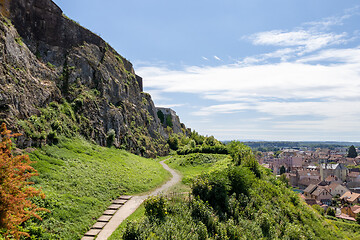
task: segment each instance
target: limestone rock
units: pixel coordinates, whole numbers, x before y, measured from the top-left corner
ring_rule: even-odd
[[[23,132],[24,136],[20,137],[17,143],[19,147],[24,147],[38,146],[55,140],[57,134],[79,134],[104,146],[109,145],[114,145],[144,156],[150,157],[168,153],[166,141],[170,132],[166,130],[157,115],[157,110],[149,94],[143,92],[142,78],[136,75],[131,63],[120,55],[100,37],[67,18],[56,4],[50,0],[6,0],[0,7],[0,55],[1,59],[0,68],[0,120],[6,122],[12,131]],[[173,132],[181,132],[183,127],[175,116]]]

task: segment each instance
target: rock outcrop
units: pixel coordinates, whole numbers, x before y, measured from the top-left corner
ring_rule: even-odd
[[[187,134],[188,131],[191,131],[185,128],[184,124],[181,123],[180,120],[179,116],[177,115],[175,111],[169,108],[160,107],[156,107],[157,113],[158,116],[164,128],[170,127],[172,129],[173,133],[179,134],[180,133]]]
[[[102,145],[113,145],[127,149],[144,156],[151,156],[167,153],[168,148],[166,141],[171,131],[180,132],[182,127],[175,124],[174,130],[165,129],[157,115],[157,110],[154,105],[149,94],[143,92],[142,78],[136,75],[131,63],[121,56],[101,38],[66,17],[58,6],[50,0],[1,0],[0,5],[0,83],[0,117],[2,122],[6,122],[12,130],[24,133],[18,140],[18,146],[22,147],[35,146],[55,141],[59,134],[67,135],[80,134]]]

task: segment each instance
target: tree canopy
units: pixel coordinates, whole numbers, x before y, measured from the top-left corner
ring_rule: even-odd
[[[353,158],[357,157],[357,153],[355,148],[354,145],[351,145],[348,151],[348,156],[349,158]]]

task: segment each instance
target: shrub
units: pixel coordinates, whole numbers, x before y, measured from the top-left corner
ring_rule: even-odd
[[[312,208],[316,210],[319,214],[324,215],[325,212],[323,208],[316,204],[311,206],[313,207]]]
[[[30,237],[27,233],[21,231],[19,225],[32,217],[35,217],[41,219],[39,215],[36,214],[37,211],[45,211],[46,209],[38,207],[28,199],[37,196],[45,197],[41,190],[37,190],[27,185],[33,184],[27,180],[37,174],[36,170],[30,166],[31,162],[27,155],[21,155],[14,157],[11,152],[12,146],[11,138],[14,137],[19,136],[19,134],[11,134],[11,131],[8,131],[4,122],[1,127],[0,159],[0,230],[5,230],[5,237],[12,236],[18,239],[23,235]]]
[[[190,140],[189,143],[190,148],[195,149],[196,145],[196,144],[195,140]]]
[[[251,156],[253,155],[250,147],[246,146],[238,141],[231,141],[227,146],[227,150],[233,159],[234,163],[237,165],[239,165],[246,160],[253,157]]]
[[[112,146],[115,140],[115,130],[113,129],[109,129],[109,130],[107,134],[107,146],[110,147]]]
[[[166,118],[166,126],[173,127],[173,124],[171,115],[167,115]]]
[[[228,193],[230,189],[229,180],[224,170],[221,172],[214,172],[210,174],[206,174],[202,175],[195,179],[193,184],[191,188],[192,188],[192,192],[195,197],[199,197],[202,200],[209,203],[215,210],[224,213],[227,211],[228,203]]]
[[[334,209],[330,207],[329,206],[326,212],[327,215],[334,217],[336,216],[336,212],[335,209]]]
[[[140,239],[140,232],[138,224],[135,222],[129,222],[126,226],[126,228],[122,236],[123,240],[135,240]]]
[[[165,117],[162,111],[158,110],[157,115],[163,125],[165,118]]]
[[[164,197],[162,196],[152,196],[145,200],[144,207],[145,205],[145,215],[151,220],[164,220],[166,215],[167,215],[167,203]]]
[[[193,199],[190,203],[191,214],[192,218],[203,223],[206,227],[206,232],[202,229],[202,234],[204,237],[205,233],[207,236],[207,232],[215,232],[216,230],[216,221],[214,217],[212,208],[210,207],[208,203],[205,203],[201,200],[197,198]]]
[[[177,136],[177,135],[174,134],[170,136],[168,140],[168,142],[170,149],[175,150],[177,150],[179,147],[179,140]]]
[[[213,137],[215,136],[210,136],[209,138],[208,136],[205,140],[204,144],[207,145],[211,146],[215,146],[215,145],[217,142],[215,138]]]
[[[255,180],[254,174],[248,169],[249,168],[236,166],[229,169],[229,176],[231,187],[231,192],[235,193],[238,197],[241,194],[248,195],[249,193],[250,188],[252,184]]]

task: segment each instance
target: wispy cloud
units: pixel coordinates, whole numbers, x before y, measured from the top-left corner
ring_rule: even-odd
[[[238,126],[220,126],[212,132],[221,132],[225,135],[260,132],[255,137],[259,138],[269,136],[261,132],[274,136],[275,132],[279,133],[279,137],[289,131],[298,132],[305,139],[305,134],[313,138],[311,131],[323,132],[323,136],[331,136],[327,133],[340,131],[339,128],[350,132],[358,127],[360,120],[360,100],[360,46],[349,46],[354,37],[350,32],[331,32],[331,27],[342,25],[344,21],[359,12],[359,8],[353,8],[341,16],[326,18],[319,21],[309,22],[289,31],[283,30],[276,30],[256,33],[246,37],[255,45],[273,46],[275,50],[270,52],[246,57],[232,64],[225,64],[217,55],[212,57],[223,65],[215,66],[192,66],[179,70],[175,70],[165,66],[145,66],[137,69],[137,73],[144,78],[144,85],[155,93],[155,97],[165,104],[164,96],[183,93],[194,94],[203,101],[198,108],[187,108],[191,115],[201,119],[210,119],[220,116],[237,116],[251,112],[257,116],[257,120],[250,123],[236,121]],[[264,127],[264,122],[271,123],[271,127]],[[176,103],[167,105],[182,107]],[[212,121],[205,121],[209,127]],[[202,57],[205,61],[211,58]],[[200,128],[206,123],[201,123]]]
[[[344,38],[348,35],[345,33],[340,34],[330,33],[324,33],[304,30],[292,31],[275,30],[253,34],[250,38],[255,45],[271,45],[285,47],[299,47],[299,54],[310,52],[320,49],[326,46],[343,43],[347,40]]]
[[[352,64],[350,63],[359,63],[360,61],[360,46],[359,46],[354,48],[336,49],[332,49],[324,50],[316,54],[301,58],[296,61],[299,62],[309,62],[307,63],[314,62],[325,61],[333,64],[334,62],[338,63],[339,62]]]
[[[184,104],[174,104],[176,103],[172,104],[161,104],[161,103],[156,106],[158,107],[169,108],[180,107],[186,105]]]
[[[359,11],[360,7],[358,6],[354,6],[356,7],[350,8],[345,10],[343,15],[338,16],[334,16],[328,17],[318,21],[314,21],[308,22],[303,25],[307,25],[310,26],[314,29],[323,30],[328,30],[330,27],[335,26],[342,26],[345,20],[350,18],[355,15],[359,15]]]
[[[241,39],[248,39],[255,45],[271,46],[281,48],[272,52],[246,57],[238,63],[247,64],[257,64],[266,62],[270,59],[280,59],[280,61],[286,61],[298,58],[298,57],[331,47],[337,45],[345,44],[352,41],[358,37],[356,33],[352,33],[350,34],[345,32],[339,33],[331,32],[331,27],[338,25],[342,25],[345,20],[355,15],[359,15],[359,7],[355,7],[345,11],[344,15],[338,16],[334,16],[311,22],[304,23],[303,25],[292,30],[274,30],[255,33],[249,36],[245,36]]]

